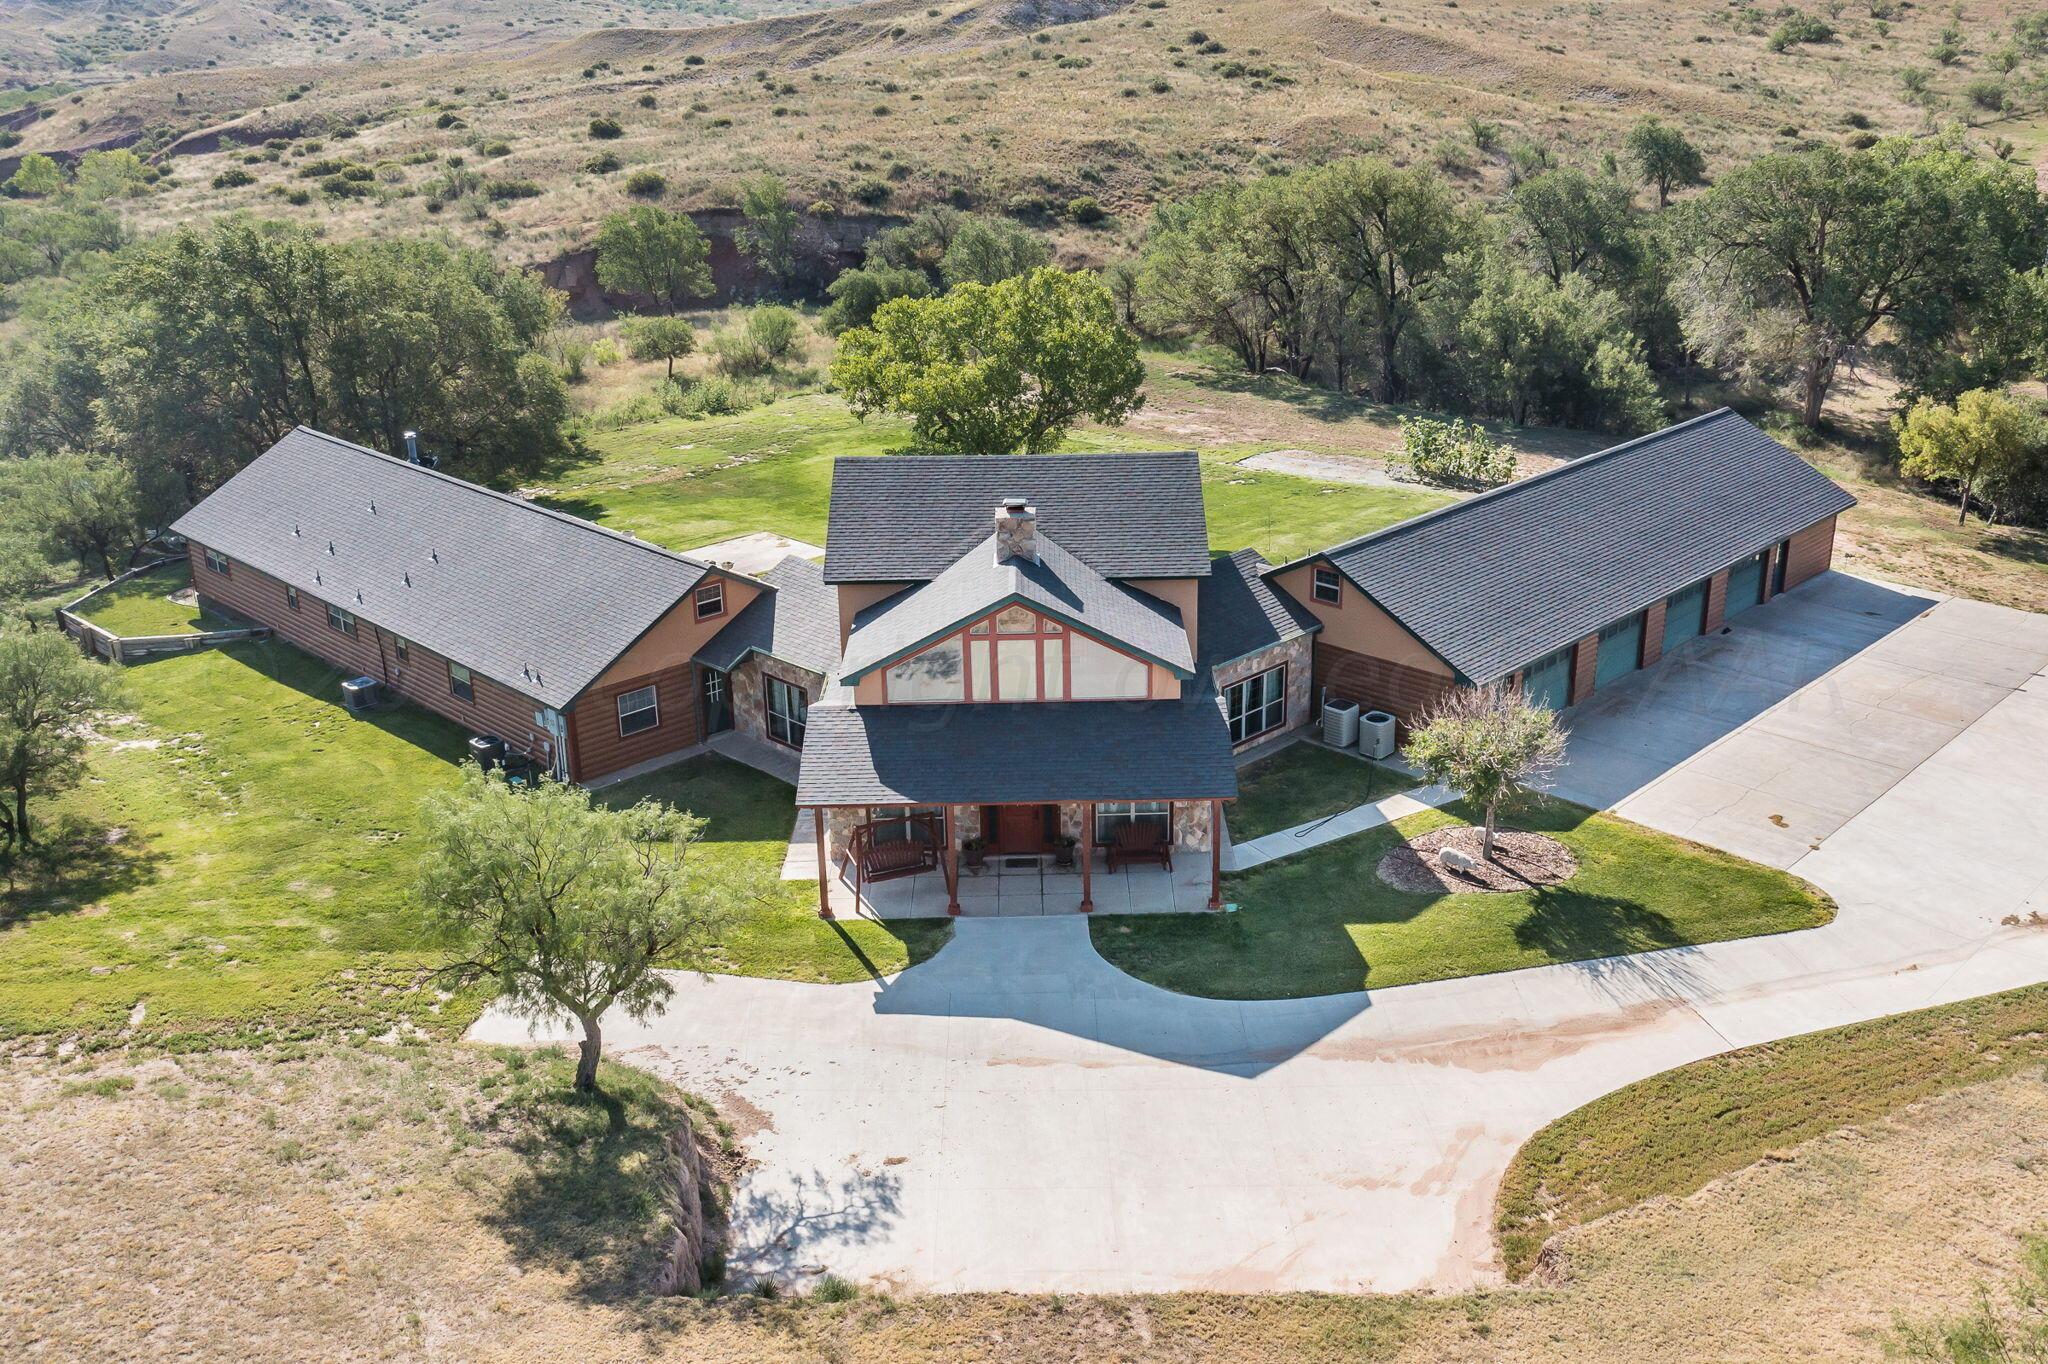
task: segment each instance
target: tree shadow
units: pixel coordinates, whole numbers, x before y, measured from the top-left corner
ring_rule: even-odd
[[[1691,941],[1667,916],[1625,898],[1574,891],[1568,885],[1539,887],[1529,893],[1530,910],[1512,931],[1519,947],[1543,953],[1555,962],[1580,962],[1691,945]]]
[[[151,847],[146,836],[129,829],[67,814],[42,828],[35,846],[0,853],[0,931],[41,919],[75,912],[156,879],[165,857]]]
[[[857,1167],[838,1175],[816,1169],[780,1175],[772,1188],[757,1179],[735,1202],[728,1217],[732,1237],[726,1260],[726,1282],[737,1288],[766,1280],[785,1284],[817,1265],[830,1266],[835,1249],[869,1240],[893,1227],[900,1212],[901,1178],[889,1169],[865,1170]]]

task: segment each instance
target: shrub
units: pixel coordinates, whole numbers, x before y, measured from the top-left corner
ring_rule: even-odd
[[[1155,94],[1162,94],[1169,93],[1172,89],[1171,83],[1163,77],[1155,77],[1149,84],[1148,88]]]
[[[1102,222],[1107,215],[1097,199],[1092,196],[1083,196],[1075,197],[1066,205],[1066,215],[1077,224],[1090,225]]]
[[[758,403],[756,391],[725,376],[712,375],[693,385],[666,384],[661,392],[660,401],[663,410],[673,416],[689,418],[734,415],[747,410]]]
[[[685,66],[702,66],[705,60],[700,54],[689,54],[684,59]]]
[[[1834,30],[1828,22],[1816,16],[1794,12],[1773,32],[1766,43],[1771,52],[1783,52],[1795,45],[1827,43],[1835,37]]]
[[[434,126],[438,129],[460,129],[467,126],[460,116],[451,111],[441,113],[436,119]]]
[[[353,180],[341,175],[334,175],[320,181],[319,187],[323,193],[335,198],[364,197],[369,193],[369,186],[359,181]]]
[[[796,351],[802,322],[794,311],[785,307],[770,305],[753,308],[743,321],[716,334],[710,344],[717,370],[728,376],[749,376],[765,374]]]
[[[827,220],[836,218],[838,211],[835,205],[828,201],[820,200],[812,203],[807,210],[808,215],[816,219]]]
[[[1972,105],[1981,110],[1995,113],[2003,110],[2007,101],[2007,87],[2002,79],[1992,76],[1984,76],[1970,82],[1965,88],[1965,94]]]
[[[633,172],[626,180],[625,187],[629,194],[642,197],[653,197],[662,194],[666,188],[666,181],[664,176],[654,170],[642,169]]]
[[[620,170],[623,164],[618,156],[608,151],[592,155],[585,163],[586,171],[599,174],[608,174]]]
[[[588,132],[591,139],[604,140],[616,139],[623,136],[624,132],[623,126],[615,119],[607,116],[601,116],[592,119],[589,124]]]
[[[646,109],[655,109],[657,105],[657,100],[655,95],[651,93],[644,93],[636,100],[639,106]]]
[[[1515,460],[1512,452],[1499,445],[1481,428],[1460,419],[1444,420],[1404,417],[1400,419],[1404,445],[1403,458],[1411,476],[1423,482],[1452,486],[1490,486],[1506,482],[1515,476]]]
[[[809,1296],[812,1301],[820,1303],[840,1303],[853,1300],[860,1294],[856,1285],[838,1275],[826,1274],[818,1279]]]
[[[486,188],[487,197],[495,201],[503,201],[536,197],[542,193],[542,187],[534,180],[519,178],[506,178],[490,180]]]
[[[311,192],[303,187],[293,187],[284,196],[287,203],[294,206],[303,206],[311,202]],[[435,205],[429,204],[430,211]]]
[[[240,167],[232,167],[215,175],[212,179],[212,186],[219,189],[239,188],[255,183],[255,176]]]
[[[855,185],[851,191],[851,197],[858,202],[872,207],[881,205],[890,198],[892,191],[887,183],[879,179],[869,177]]]

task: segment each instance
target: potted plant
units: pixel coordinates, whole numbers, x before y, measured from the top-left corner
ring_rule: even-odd
[[[1078,839],[1072,836],[1062,835],[1054,840],[1054,846],[1056,866],[1063,869],[1071,869],[1075,864],[1075,850],[1078,844]]]
[[[978,870],[985,865],[986,851],[986,841],[978,836],[969,836],[962,839],[960,845],[963,862],[967,868]]]

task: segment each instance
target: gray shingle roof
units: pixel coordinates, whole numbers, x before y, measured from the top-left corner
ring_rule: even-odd
[[[1213,688],[1170,701],[851,706],[840,702],[815,706],[809,714],[796,797],[798,805],[948,804],[1147,799],[1234,799],[1238,788],[1228,734]]]
[[[1738,414],[1721,409],[1355,540],[1324,553],[1342,572],[1469,681],[1489,682],[1854,505],[1851,496]]]
[[[856,614],[840,666],[841,675],[849,682],[1013,601],[1022,602],[1097,638],[1126,646],[1186,676],[1193,672],[1193,659],[1179,609],[1146,594],[1113,584],[1042,532],[1037,536],[1038,560],[997,560],[993,532],[932,581],[877,603]]]
[[[1292,638],[1322,629],[1316,617],[1290,596],[1260,576],[1269,566],[1256,549],[1243,549],[1214,561],[1211,574],[1199,586],[1198,623],[1204,669],[1213,669]]]
[[[1210,564],[1198,458],[1191,452],[974,457],[910,456],[842,458],[835,461],[824,573],[827,582],[910,582],[934,579],[992,531],[995,509],[1007,496],[1028,498],[1036,508],[1039,534],[1052,536],[1096,571],[1109,579],[1206,576]]]
[[[498,681],[549,706],[564,707],[702,579],[707,565],[577,519],[303,427],[288,434],[175,523],[175,531]]]
[[[761,593],[696,653],[696,662],[729,673],[751,653],[758,652],[821,675],[833,672],[839,657],[837,592],[824,582],[821,566],[794,555],[783,558],[760,577],[773,590]]]

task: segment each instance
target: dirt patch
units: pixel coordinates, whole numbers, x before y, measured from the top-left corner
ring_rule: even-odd
[[[1565,882],[1577,871],[1576,861],[1570,850],[1553,838],[1525,831],[1505,830],[1497,832],[1492,861],[1479,861],[1483,831],[1475,826],[1455,826],[1428,832],[1387,852],[1376,868],[1379,879],[1398,890],[1422,894],[1511,893]],[[1474,871],[1457,870],[1443,864],[1440,854],[1448,846],[1480,862]]]
[[[1326,481],[1371,486],[1406,486],[1392,475],[1381,462],[1355,456],[1318,454],[1309,450],[1290,449],[1272,451],[1252,456],[1241,462],[1245,467]]]

